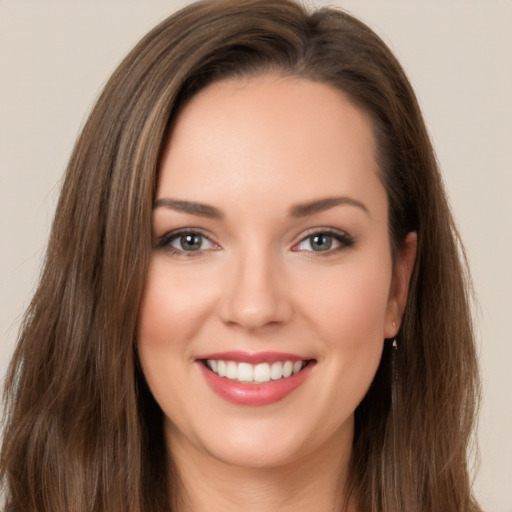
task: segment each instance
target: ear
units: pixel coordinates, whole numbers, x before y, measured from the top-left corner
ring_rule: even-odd
[[[398,332],[406,304],[410,279],[413,271],[417,247],[417,236],[416,232],[411,232],[407,236],[396,257],[388,301],[384,329],[384,339],[395,338]]]

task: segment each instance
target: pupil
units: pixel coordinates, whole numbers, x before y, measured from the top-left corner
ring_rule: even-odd
[[[186,234],[188,235],[183,235],[181,238],[181,244],[183,249],[192,251],[199,250],[201,246],[201,235],[193,234]]]
[[[311,240],[311,245],[314,250],[323,251],[330,249],[332,245],[332,237],[329,235],[323,234],[319,234],[321,235],[314,235]]]

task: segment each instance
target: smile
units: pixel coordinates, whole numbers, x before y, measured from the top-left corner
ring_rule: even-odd
[[[235,351],[204,355],[195,359],[207,384],[219,397],[235,405],[250,406],[264,406],[281,401],[301,386],[311,373],[312,368],[316,365],[316,360],[283,353],[270,352],[250,353]]]
[[[275,380],[285,379],[300,372],[308,362],[305,361],[278,361],[271,363],[266,362],[257,364],[252,364],[245,362],[227,361],[223,360],[207,359],[206,364],[211,371],[220,376],[238,382],[259,384],[269,382]]]

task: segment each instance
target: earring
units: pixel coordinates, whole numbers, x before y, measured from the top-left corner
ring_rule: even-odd
[[[396,349],[397,349],[398,345],[397,344],[396,338],[393,338],[392,345],[393,348]],[[394,320],[392,323],[393,328],[396,328],[396,323]]]

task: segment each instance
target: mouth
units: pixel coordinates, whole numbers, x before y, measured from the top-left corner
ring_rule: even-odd
[[[271,363],[265,362],[254,364],[246,362],[239,362],[231,360],[215,359],[206,359],[202,362],[209,370],[219,376],[239,383],[258,384],[262,384],[277,380],[286,379],[300,372],[309,364],[314,360],[300,360],[294,361],[290,360],[276,361]]]
[[[237,405],[258,406],[268,405],[280,401],[289,395],[305,381],[316,363],[316,359],[309,359],[290,354],[285,354],[270,352],[253,354],[238,352],[226,352],[202,356],[196,360],[209,387],[218,395],[225,400]]]

